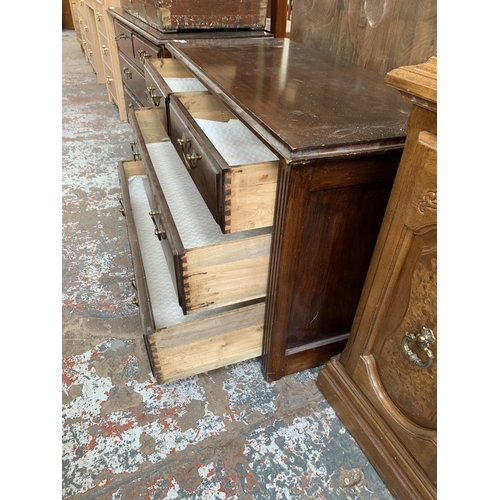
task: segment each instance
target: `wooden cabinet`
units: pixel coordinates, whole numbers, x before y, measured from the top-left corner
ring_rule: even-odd
[[[413,104],[409,119],[407,141],[346,348],[339,358],[330,360],[318,376],[318,386],[395,496],[400,500],[436,499],[437,467],[436,459],[437,433],[437,163],[437,96],[437,58],[431,58],[428,63],[396,69],[388,73],[386,81]]]
[[[214,325],[222,325],[226,313],[237,316],[249,305],[258,316],[248,331],[260,331],[260,349],[240,350],[238,356],[262,356],[263,373],[268,380],[321,364],[344,349],[405,142],[406,126],[411,105],[400,98],[399,92],[388,87],[380,75],[321,54],[289,39],[247,38],[170,40],[165,46],[173,58],[145,60],[144,69],[150,91],[148,107],[132,110],[129,118],[136,131],[132,156],[143,164],[148,204],[145,220],[172,279],[176,304],[183,320],[211,318],[211,327],[203,329],[206,341],[218,332]],[[195,249],[183,235],[173,203],[177,194],[181,214],[205,214],[218,239]],[[152,302],[145,297],[144,286],[138,287],[141,265],[135,266],[138,300],[145,326],[145,340],[153,354],[154,339],[161,336],[163,349],[168,349],[168,334],[145,316]],[[202,121],[226,128],[236,122],[244,139],[229,145],[216,139]],[[174,187],[170,193],[164,162],[175,162],[177,172],[182,172],[190,187]],[[255,141],[266,150],[267,155],[230,161],[231,149],[240,152]],[[160,364],[151,353],[152,365],[160,382],[166,381],[166,356]],[[122,177],[136,183],[132,161]],[[245,333],[239,332],[230,343],[236,348]],[[192,224],[194,234],[202,235],[202,226]],[[194,79],[203,87],[186,90]],[[151,270],[147,285],[159,274]],[[200,355],[199,369],[207,368]]]

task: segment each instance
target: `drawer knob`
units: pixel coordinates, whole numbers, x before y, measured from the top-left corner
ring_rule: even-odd
[[[129,143],[130,144],[134,161],[141,158],[140,152],[135,149],[137,145],[137,142],[133,141]]]
[[[126,78],[128,79],[132,79],[132,74],[129,69],[130,68],[123,68],[123,72]]]
[[[115,41],[118,41],[123,38],[124,39],[128,38],[129,37],[122,32],[119,33],[119,34],[115,36]]]
[[[162,96],[160,95],[155,94],[156,88],[152,87],[147,87],[146,91],[144,91],[147,97],[148,102],[152,104],[153,106],[158,107],[160,103],[160,100]]]
[[[421,332],[416,335],[409,332],[406,332],[402,340],[402,347],[403,351],[410,363],[422,368],[429,368],[432,364],[435,357],[429,347],[429,344],[435,342],[435,338],[432,330],[422,326]],[[409,342],[417,343],[419,350],[424,352],[427,356],[427,360],[423,360],[408,346]]]
[[[148,51],[143,50],[139,50],[139,54],[140,60],[144,65],[146,58],[151,58],[151,55],[146,52]]]

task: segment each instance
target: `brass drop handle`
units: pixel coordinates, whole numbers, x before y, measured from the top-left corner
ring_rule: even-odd
[[[180,144],[181,148],[182,151],[185,152],[186,148],[187,145],[191,142],[189,138],[185,137],[184,133],[182,136],[182,137],[177,139],[177,142]]]
[[[87,43],[86,40],[83,40],[82,42],[84,47],[85,47]]]
[[[159,215],[161,214],[157,211],[150,211],[149,214],[152,220],[155,227],[155,229],[154,233],[158,238],[160,240],[165,238],[166,236],[166,231],[162,229],[159,228],[156,222],[155,216]]]
[[[102,52],[105,56],[106,55],[109,49],[104,45],[102,45]]]
[[[416,335],[410,332],[406,332],[402,340],[402,347],[403,351],[410,363],[422,368],[429,368],[432,364],[435,357],[429,347],[429,344],[435,342],[435,338],[432,330],[422,326],[421,332]],[[419,350],[424,352],[427,356],[427,360],[422,360],[408,345],[409,342],[416,342]]]
[[[83,27],[85,32],[88,32],[89,30],[88,26],[87,25],[83,25],[85,26]]]
[[[147,58],[151,58],[151,55],[146,52],[148,51],[144,50],[139,50],[139,54],[140,60],[143,64],[145,63],[145,59]]]
[[[132,74],[129,69],[130,68],[123,68],[123,72],[126,78],[128,79],[132,79]]]
[[[96,18],[99,23],[101,20],[102,14],[98,12],[96,12]]]
[[[129,37],[122,32],[119,33],[119,34],[115,36],[115,41],[118,41],[123,38],[127,38]]]
[[[108,74],[106,77],[106,81],[107,85],[110,85],[113,81],[113,80]]]
[[[133,304],[139,307],[139,302],[137,296],[137,288],[136,286],[135,277],[130,277],[129,280],[134,290],[134,296],[131,301],[132,303]]]
[[[123,203],[123,198],[120,197],[118,201],[119,201],[120,205],[119,211],[121,212],[123,216],[126,216],[125,211],[125,209]]]
[[[93,55],[93,51],[91,49],[87,49],[89,50],[87,51],[89,56],[92,56]]]
[[[147,87],[146,91],[144,91],[147,97],[148,102],[150,102],[153,106],[158,107],[160,103],[161,95],[159,95],[155,94],[156,88],[152,87]]]
[[[84,0],[79,0],[80,6],[83,6],[84,4]]]
[[[134,161],[137,161],[135,160],[140,159],[141,156],[139,151],[136,151],[135,147],[137,146],[137,142],[133,141],[129,143],[130,144]]]
[[[78,24],[83,24],[83,22],[82,18],[79,18],[78,22],[80,23]]]
[[[202,159],[202,157],[195,152],[194,151],[191,155],[187,154],[183,151],[182,154],[184,158],[185,162],[188,167],[188,168],[192,169],[196,168],[197,164],[197,161]]]

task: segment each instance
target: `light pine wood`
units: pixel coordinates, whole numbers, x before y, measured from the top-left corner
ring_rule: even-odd
[[[225,216],[225,225],[227,232],[232,232],[261,227],[271,226],[273,222],[279,162],[275,161],[244,166],[230,169],[225,177],[225,190],[227,194]]]
[[[162,384],[224,366],[256,357],[261,355],[262,345],[264,310],[264,302],[212,315],[207,318],[182,323],[161,329],[146,337],[146,341],[150,347],[156,375],[158,382]]]
[[[157,107],[159,108],[141,108],[134,110],[141,132],[141,134],[146,144],[161,142],[170,141],[166,131],[166,124],[165,109]]]
[[[162,58],[158,59],[151,59],[150,64],[154,66],[159,75],[163,78],[194,78],[192,73],[177,59],[169,58]]]
[[[257,298],[265,297],[266,291],[271,240],[271,233],[263,235],[248,237],[243,239],[220,244],[191,249],[187,249],[182,259],[182,280],[186,297],[186,307],[188,313],[194,312],[204,309],[219,307]]]

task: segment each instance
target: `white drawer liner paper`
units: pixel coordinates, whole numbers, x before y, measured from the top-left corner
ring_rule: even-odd
[[[156,329],[160,329],[172,325],[204,318],[220,312],[229,311],[242,305],[240,304],[226,306],[213,311],[206,310],[184,315],[177,296],[173,280],[176,278],[171,276],[161,244],[154,232],[154,227],[149,214],[150,208],[144,184],[148,181],[145,175],[130,177],[128,183],[131,206],[138,239],[145,276]]]
[[[172,143],[171,141],[147,144],[147,148],[161,187],[183,244],[186,249],[226,242],[250,236],[269,233],[271,228],[264,228],[227,234],[223,234],[208,208],[182,161],[179,157]]]
[[[196,78],[170,78],[166,77],[168,78],[163,78],[173,92],[207,91],[206,87]]]
[[[253,163],[272,161],[278,160],[277,156],[263,143],[238,119],[231,119],[227,122],[223,122],[204,119],[194,119],[206,135],[225,160],[229,166],[234,166]]]

